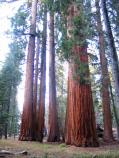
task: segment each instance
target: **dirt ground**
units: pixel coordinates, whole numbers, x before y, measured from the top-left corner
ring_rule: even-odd
[[[89,156],[92,158],[96,158],[99,156],[100,158],[104,157],[105,158],[111,158],[109,157],[119,158],[119,143],[115,142],[109,143],[111,144],[105,144],[103,143],[99,146],[101,147],[93,148],[86,148],[80,147],[68,146],[64,144],[59,144],[55,143],[49,144],[51,143],[43,143],[43,144],[36,142],[25,142],[11,139],[7,140],[2,140],[4,139],[0,140],[0,151],[2,150],[6,150],[15,153],[23,151],[27,151],[29,153],[26,155],[8,155],[4,157],[7,158],[88,158]],[[107,157],[103,155],[112,155],[112,156]],[[1,158],[3,156],[1,155],[0,155]],[[102,154],[103,156],[101,157]]]

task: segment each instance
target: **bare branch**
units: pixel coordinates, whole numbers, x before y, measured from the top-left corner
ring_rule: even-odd
[[[4,2],[9,3],[19,1],[17,0],[0,0],[0,2]]]

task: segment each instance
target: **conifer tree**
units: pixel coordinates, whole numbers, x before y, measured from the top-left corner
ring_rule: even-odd
[[[111,26],[109,17],[106,3],[108,1],[104,0],[101,0],[102,7],[104,20],[106,29],[107,31],[108,38],[110,50],[111,61],[112,67],[112,72],[114,84],[115,94],[115,100],[116,108],[118,119],[117,126],[118,136],[119,138],[119,73],[118,73],[119,71],[118,58],[116,49],[115,44],[114,38],[113,35]]]
[[[33,107],[33,85],[34,67],[34,63],[35,45],[36,27],[36,23],[37,5],[37,0],[33,0],[32,3],[32,15],[31,19],[30,34],[28,46],[27,62],[26,65],[26,77],[25,84],[24,101],[22,117],[21,128],[20,133],[19,140],[24,141],[32,140],[34,139],[33,136]]]
[[[97,29],[99,37],[99,46],[100,60],[101,64],[102,80],[102,100],[103,108],[104,124],[104,140],[107,141],[111,141],[113,140],[112,127],[112,121],[110,105],[110,96],[109,91],[110,81],[108,69],[106,56],[105,51],[105,41],[103,33],[101,18],[100,8],[99,4],[99,0],[96,0],[95,3],[97,12],[96,10],[97,19],[96,17],[97,23]]]
[[[58,118],[57,106],[56,95],[56,85],[55,68],[55,46],[54,39],[55,41],[54,36],[54,15],[53,11],[50,11],[50,27],[49,25],[50,31],[50,40],[49,44],[50,48],[49,53],[49,93],[50,91],[49,96],[49,115],[48,132],[48,137],[47,141],[50,142],[56,142],[60,140],[60,135],[59,131]]]
[[[47,8],[45,4],[44,5],[44,10],[43,14],[44,12],[43,19],[43,26],[42,41],[41,59],[41,64],[40,68],[41,70],[40,85],[39,103],[38,107],[39,105],[38,110],[38,125],[37,136],[37,140],[41,142],[43,141],[43,137],[45,125],[45,103],[46,87],[46,51],[47,35]]]
[[[67,26],[68,28],[68,39],[69,39],[74,42],[70,42],[70,43],[72,47],[70,51],[72,56],[71,57],[69,65],[68,82],[68,101],[67,105],[66,124],[66,131],[65,140],[66,144],[69,144],[77,146],[98,146],[97,138],[96,133],[96,129],[95,116],[94,112],[92,96],[91,87],[89,80],[89,72],[88,63],[87,46],[85,40],[86,40],[85,33],[82,31],[84,30],[86,26],[83,9],[83,2],[79,3],[79,5],[78,6],[76,2],[71,2],[68,8]]]

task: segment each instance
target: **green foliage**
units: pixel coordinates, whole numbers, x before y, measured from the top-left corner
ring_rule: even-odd
[[[60,143],[60,148],[65,148],[66,146],[65,142],[64,144],[63,142],[61,145]]]
[[[20,114],[17,105],[16,97],[17,93],[17,88],[21,81],[22,73],[21,65],[23,64],[25,53],[24,53],[26,46],[27,42],[26,37],[21,34],[25,31],[27,31],[27,24],[26,19],[29,13],[25,12],[26,6],[24,5],[20,7],[18,11],[15,15],[16,16],[11,19],[12,30],[10,30],[9,34],[11,35],[12,33],[12,41],[10,45],[9,46],[10,51],[7,56],[1,71],[0,74],[0,129],[2,129],[2,135],[4,132],[5,125],[7,128],[9,136],[10,135],[14,134],[14,137],[19,131],[19,120]]]
[[[22,36],[20,35],[25,35],[23,34],[29,30],[27,30],[29,27],[28,19],[30,18],[29,15],[29,11],[26,4],[24,4],[21,6],[20,7],[14,17],[11,18],[11,22],[12,32],[15,37],[16,34],[18,38],[18,34],[21,39]]]
[[[11,44],[11,48],[10,46],[12,52],[8,54],[7,58],[6,59],[5,64],[4,64],[0,74],[0,88],[1,86],[0,93],[0,107],[1,111],[0,116],[0,122],[2,122],[2,128],[6,122],[10,126],[11,123],[15,127],[19,121],[19,116],[17,106],[16,97],[17,91],[17,87],[19,84],[21,80],[22,73],[21,70],[20,65],[24,57],[23,52],[20,52],[20,51],[17,46],[17,50],[12,48],[16,48],[17,43],[15,43]]]
[[[77,46],[81,48],[86,47],[88,39],[90,39],[91,35],[90,25],[89,16],[87,19],[87,14],[89,14],[90,14],[91,10],[90,6],[88,6],[88,10],[87,11],[87,5],[91,4],[89,3],[91,2],[87,1],[86,0],[84,4],[82,0],[77,0],[79,1],[74,1],[77,7],[79,12],[78,15],[73,16],[71,22],[72,22],[71,26],[72,25],[70,30],[67,30],[70,28],[67,28],[67,18],[68,12],[60,12],[60,14],[57,14],[56,19],[56,26],[58,34],[57,43],[58,43],[57,48],[57,54],[58,52],[60,57],[63,61],[67,60],[69,63],[73,61],[77,66],[76,71],[74,75],[74,79],[78,81],[80,77],[80,83],[88,83],[90,82],[86,75],[88,72],[88,65],[80,61],[79,56],[77,60],[77,58],[73,48],[75,46]],[[65,7],[66,11],[68,11],[68,8],[71,2],[69,1]],[[69,38],[67,34],[67,33],[67,31],[70,36]],[[82,53],[86,53],[84,52],[79,52]],[[88,13],[86,12],[88,11]],[[77,61],[78,59],[78,63]]]

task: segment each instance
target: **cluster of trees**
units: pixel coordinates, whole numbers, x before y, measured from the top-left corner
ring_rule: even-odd
[[[97,117],[94,112],[102,113],[99,118],[104,126],[103,140],[109,142],[114,140],[112,128],[114,117],[117,128],[118,138],[119,136],[119,79],[118,48],[119,43],[118,41],[119,29],[118,25],[119,21],[118,17],[119,13],[119,6],[117,0],[96,0],[92,1],[88,0],[85,1],[81,0],[67,0],[61,1],[55,0],[32,0],[22,6],[19,10],[19,15],[17,12],[15,19],[13,18],[14,25],[13,30],[16,39],[20,39],[13,42],[13,46],[16,43],[21,45],[21,40],[25,42],[28,40],[27,58],[26,65],[26,73],[24,101],[19,140],[26,141],[33,140],[43,142],[45,125],[46,76],[46,64],[49,68],[49,99],[48,122],[48,129],[47,142],[58,142],[61,138],[67,144],[78,146],[99,146],[96,128],[96,121]],[[66,88],[65,75],[66,71],[62,65],[66,60],[69,66],[68,75],[68,88]],[[96,46],[95,52],[88,51],[92,44]],[[18,55],[20,49],[11,51],[14,52]],[[46,56],[47,52],[49,56],[49,60],[46,60]],[[16,88],[19,83],[17,79]],[[12,88],[14,85],[9,88],[13,92]],[[20,47],[23,51],[25,47]],[[16,58],[14,62],[18,63]],[[91,88],[91,82],[92,84],[92,91]]]
[[[19,29],[22,27],[26,27],[25,22],[25,21],[27,14],[23,12],[22,13],[21,7],[16,14],[11,20],[11,28],[13,28],[8,31],[8,35],[12,36],[11,37],[11,44],[9,44],[9,52],[7,55],[6,59],[2,65],[3,65],[0,71],[0,137],[1,139],[3,135],[7,140],[8,135],[9,136],[18,136],[20,128],[20,119],[21,115],[19,109],[18,110],[17,95],[17,90],[20,83],[22,79],[22,65],[24,62],[25,57],[25,53],[24,52],[26,48],[27,40],[25,37],[15,33],[18,31],[15,31]],[[22,18],[22,22],[21,20]]]
[[[13,135],[15,137],[19,132],[19,126],[20,113],[18,108],[16,96],[17,92],[17,88],[21,80],[22,72],[20,66],[22,61],[24,57],[24,53],[21,50],[21,44],[17,41],[12,41],[14,42],[10,44],[10,51],[11,51],[8,55],[5,61],[1,71],[0,74],[0,113],[0,137],[2,138],[3,134],[4,135],[6,139],[8,135],[11,136]]]

